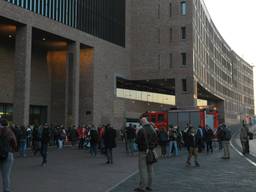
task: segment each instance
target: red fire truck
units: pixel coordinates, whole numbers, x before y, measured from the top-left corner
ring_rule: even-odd
[[[211,128],[217,128],[219,123],[218,116],[218,112],[215,110],[210,110],[206,108],[196,108],[194,109],[178,109],[166,111],[149,111],[145,113],[141,116],[146,117],[147,117],[150,122],[154,123],[157,128],[168,128],[168,126],[172,125],[176,125],[183,129],[185,128],[187,124],[190,124],[195,127],[198,127],[199,125],[205,129],[206,125],[210,127]]]

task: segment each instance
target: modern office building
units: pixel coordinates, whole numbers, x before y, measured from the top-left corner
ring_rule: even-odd
[[[238,122],[241,115],[252,114],[254,110],[253,89],[253,73],[252,66],[247,63],[232,50],[219,33],[211,19],[202,0],[71,0],[0,0],[0,114],[4,116],[18,124],[39,123],[48,122],[54,124],[74,125],[93,123],[97,125],[111,123],[117,128],[122,127],[126,119],[138,118],[141,113],[147,110],[166,110],[174,106],[182,108],[193,107],[200,105],[206,105],[216,108],[219,112],[221,118],[227,122]]]

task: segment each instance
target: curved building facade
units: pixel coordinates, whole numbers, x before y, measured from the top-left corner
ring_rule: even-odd
[[[253,67],[236,54],[224,40],[213,23],[205,5],[202,0],[159,0],[151,1],[141,0],[139,1],[133,1],[137,6],[133,8],[132,17],[132,26],[135,28],[132,31],[132,60],[131,64],[132,78],[138,80],[148,80],[152,81],[162,79],[163,83],[167,79],[172,79],[174,83],[169,85],[170,90],[174,87],[176,99],[176,106],[183,108],[197,106],[199,99],[207,101],[207,105],[218,110],[220,120],[229,123],[233,123],[238,122],[245,115],[254,115]]]
[[[251,66],[234,52],[220,35],[209,15],[203,1],[199,0],[74,0],[0,0],[0,115],[4,116],[17,124],[39,123],[48,122],[52,124],[65,124],[66,126],[93,123],[97,125],[111,123],[117,128],[122,127],[127,119],[136,119],[142,113],[148,110],[167,110],[171,107],[185,108],[206,105],[218,109],[221,120],[228,122],[238,122],[243,115],[253,115],[254,104],[253,95],[253,70]]]

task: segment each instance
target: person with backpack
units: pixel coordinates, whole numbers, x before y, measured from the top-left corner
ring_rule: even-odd
[[[179,127],[175,126],[170,128],[169,129],[168,133],[169,139],[169,150],[168,155],[172,153],[172,151],[175,155],[176,156],[180,155],[179,154],[179,151],[177,142],[178,136],[177,128]]]
[[[3,119],[0,119],[0,169],[2,177],[3,189],[4,192],[11,192],[11,175],[14,158],[13,152],[16,151],[17,147],[17,141],[15,135],[12,130],[8,127],[8,123],[7,120]]]
[[[217,136],[217,137],[219,145],[219,150],[220,152],[223,148],[223,143],[224,135],[223,128],[223,124],[220,124],[218,128],[217,129],[217,134],[216,132]]]
[[[232,135],[230,128],[228,128],[224,123],[223,125],[223,134],[224,132],[223,140],[224,152],[224,156],[221,158],[226,159],[230,159],[230,142]]]
[[[88,134],[90,142],[90,152],[92,156],[96,156],[97,154],[97,145],[99,140],[99,136],[95,126],[93,124]]]
[[[213,149],[212,142],[213,137],[214,133],[213,135],[213,131],[207,124],[206,127],[206,142],[207,148],[207,152],[208,154],[210,150],[212,154],[213,153]]]
[[[144,117],[140,120],[143,127],[138,131],[135,142],[138,144],[138,148],[139,152],[138,156],[139,164],[138,162],[139,170],[139,175],[140,179],[139,186],[133,190],[139,192],[152,191],[152,181],[153,163],[148,162],[148,157],[149,151],[153,151],[154,149],[157,145],[158,139],[156,131],[153,127],[148,121],[147,118]]]

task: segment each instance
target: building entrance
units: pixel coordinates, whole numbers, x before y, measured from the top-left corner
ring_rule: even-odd
[[[47,122],[47,111],[48,107],[46,106],[39,106],[31,105],[30,108],[30,116],[29,120],[30,124],[34,124],[39,125]]]

